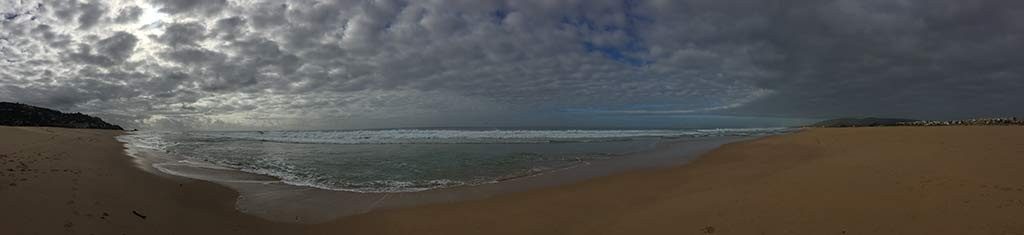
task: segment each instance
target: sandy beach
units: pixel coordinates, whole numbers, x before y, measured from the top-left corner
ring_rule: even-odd
[[[5,234],[250,234],[262,232],[275,233],[288,229],[289,225],[272,223],[237,212],[234,208],[236,193],[230,189],[208,182],[160,176],[146,172],[136,167],[131,158],[125,155],[123,145],[114,139],[121,131],[38,127],[0,127],[0,208],[4,208],[4,213],[0,213],[0,233]]]
[[[0,226],[6,234],[602,234],[1024,234],[1024,168],[1024,127],[900,127],[816,129],[728,144],[682,166],[626,172],[562,186],[505,194],[485,199],[381,210],[318,224],[293,224],[272,222],[234,210],[236,192],[214,183],[155,175],[141,170],[123,152],[123,146],[113,138],[121,132],[54,128],[0,127],[0,209]]]

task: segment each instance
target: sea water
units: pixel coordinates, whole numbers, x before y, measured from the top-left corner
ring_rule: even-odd
[[[450,187],[486,184],[521,178],[574,167],[597,161],[627,157],[632,153],[647,150],[664,141],[685,138],[705,138],[725,136],[754,136],[789,132],[790,128],[746,128],[742,129],[672,129],[650,130],[521,130],[499,129],[400,129],[366,130],[278,131],[192,131],[186,132],[142,131],[118,137],[128,145],[130,151],[148,151],[158,153],[166,160],[152,161],[153,167],[165,173],[178,174],[171,166],[186,166],[205,169],[238,171],[274,177],[287,184],[332,190],[370,193],[393,192],[411,192]]]

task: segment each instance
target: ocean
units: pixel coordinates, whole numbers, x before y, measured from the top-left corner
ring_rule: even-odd
[[[414,192],[442,188],[488,184],[533,176],[572,168],[606,160],[629,158],[631,154],[648,150],[665,141],[735,136],[739,137],[767,135],[789,132],[792,128],[774,128],[609,130],[508,129],[485,129],[477,128],[289,131],[195,131],[181,132],[159,131],[140,131],[118,137],[134,157],[143,158],[148,166],[168,174],[204,179],[217,172],[235,171],[270,177],[262,179],[243,179],[276,181],[295,186],[362,193]],[[186,168],[207,170],[182,171]]]

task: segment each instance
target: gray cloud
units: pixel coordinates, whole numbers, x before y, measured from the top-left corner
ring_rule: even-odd
[[[223,40],[234,40],[239,37],[245,33],[246,19],[242,17],[238,16],[232,16],[215,21],[214,27],[211,31],[211,33]]]
[[[133,35],[126,32],[121,31],[113,33],[114,34],[97,42],[97,49],[99,53],[109,58],[113,61],[119,63],[128,59],[131,55],[138,41],[138,39]]]
[[[165,26],[163,34],[158,37],[158,41],[159,41],[169,46],[174,47],[184,45],[189,45],[194,46],[201,42],[206,36],[206,27],[202,24],[194,22],[188,23],[173,23]]]
[[[200,48],[184,47],[179,49],[168,51],[162,53],[162,58],[172,62],[190,66],[212,66],[218,64],[222,64],[226,59],[226,55],[216,52]]]
[[[79,5],[81,13],[77,19],[79,24],[79,29],[88,29],[92,27],[98,23],[101,17],[105,14],[107,10],[103,4],[97,3],[87,3]]]
[[[209,15],[210,14],[215,14],[228,5],[227,0],[150,0],[160,7],[160,11],[175,14],[187,12],[196,12]]]
[[[861,115],[949,118],[976,116],[1024,115],[1018,108],[1024,98],[1023,60],[1024,4],[1014,1],[892,0],[650,1],[264,1],[127,0],[114,2],[12,2],[1,6],[0,51],[0,98],[101,114],[139,126],[212,126],[356,127],[418,125],[457,125],[461,123],[525,125],[575,123],[596,115],[633,115],[722,114],[818,117]]]
[[[121,64],[131,57],[134,49],[138,40],[134,35],[125,32],[119,31],[108,37],[97,41],[95,44],[96,48],[89,44],[81,43],[77,45],[77,51],[70,53],[70,56],[73,60],[88,64],[107,67]]]
[[[120,23],[129,23],[137,21],[142,14],[143,13],[143,9],[137,6],[130,6],[120,9],[118,13],[114,19],[115,22]]]

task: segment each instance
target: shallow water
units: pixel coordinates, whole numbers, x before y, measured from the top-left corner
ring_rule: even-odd
[[[570,168],[596,161],[608,160],[651,149],[658,143],[668,140],[703,138],[719,136],[752,136],[785,132],[789,130],[785,128],[757,128],[751,129],[626,130],[398,130],[233,132],[139,132],[120,137],[129,147],[157,153],[159,160],[149,159],[154,168],[166,173],[207,180],[251,181],[253,177],[225,172],[238,171],[273,177],[286,184],[332,190],[369,193],[392,192],[412,192],[440,188],[487,184]]]

